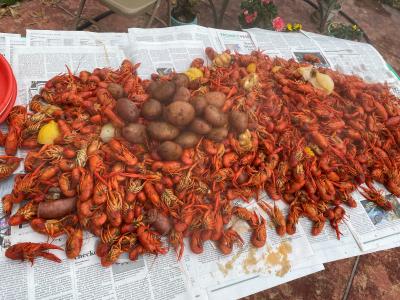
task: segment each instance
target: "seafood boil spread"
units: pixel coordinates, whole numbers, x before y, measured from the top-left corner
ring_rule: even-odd
[[[364,82],[360,77],[314,66],[320,59],[312,55],[304,55],[305,62],[269,57],[258,50],[246,55],[228,52],[218,53],[207,47],[208,64],[202,59],[195,59],[186,73],[173,73],[161,76],[153,74],[150,80],[141,79],[136,72],[139,65],[125,59],[118,70],[105,68],[73,74],[70,70],[49,80],[38,94],[31,99],[29,107],[15,106],[7,118],[8,132],[0,135],[0,143],[5,149],[5,155],[0,157],[0,181],[10,176],[23,164],[25,174],[16,174],[12,192],[1,199],[11,227],[28,223],[33,230],[48,237],[48,243],[23,242],[12,245],[4,254],[11,259],[33,261],[38,256],[57,262],[61,261],[51,250],[64,250],[69,259],[77,257],[81,251],[84,230],[98,237],[96,253],[104,267],[110,266],[125,252],[133,262],[142,254],[163,255],[172,247],[180,260],[184,250],[184,238],[188,239],[191,253],[200,254],[206,241],[212,241],[222,254],[227,255],[245,242],[232,225],[232,218],[242,219],[251,229],[250,245],[257,248],[265,246],[268,226],[273,226],[279,236],[294,235],[299,218],[304,217],[313,221],[312,235],[318,235],[325,226],[332,226],[340,240],[339,225],[346,216],[346,211],[357,205],[351,194],[357,190],[368,200],[384,210],[393,210],[392,205],[374,185],[376,181],[396,196],[400,196],[400,108],[398,100],[385,84]],[[244,207],[252,199],[269,217],[268,223],[262,215]],[[52,244],[52,239],[66,235],[65,248]],[[289,209],[286,215],[278,208],[277,201],[284,201]],[[28,149],[24,160],[15,156],[18,149]],[[260,195],[265,192],[274,201],[265,201]]]

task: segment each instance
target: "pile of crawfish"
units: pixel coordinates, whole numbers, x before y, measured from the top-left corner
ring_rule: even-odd
[[[9,132],[0,139],[8,156],[1,157],[0,178],[8,177],[18,166],[20,160],[14,156],[18,148],[30,149],[24,161],[25,174],[16,175],[13,191],[2,198],[4,212],[11,214],[14,203],[21,205],[8,220],[12,226],[29,222],[33,230],[52,238],[67,235],[65,250],[68,258],[79,256],[83,241],[83,230],[89,231],[100,239],[96,251],[103,266],[110,266],[126,251],[132,261],[142,254],[165,254],[171,245],[180,259],[184,249],[183,238],[188,237],[192,253],[202,253],[205,241],[212,240],[223,254],[231,254],[234,244],[243,245],[243,240],[230,224],[233,216],[246,221],[252,231],[250,240],[253,247],[262,247],[266,241],[266,220],[258,213],[237,205],[236,198],[246,202],[255,197],[259,207],[268,214],[279,235],[294,234],[299,217],[306,217],[313,221],[312,234],[318,235],[328,221],[340,237],[339,224],[345,216],[343,205],[354,208],[357,204],[350,194],[357,189],[369,200],[387,211],[393,207],[373,185],[373,181],[381,183],[394,195],[400,196],[400,106],[385,84],[367,84],[358,77],[345,75],[328,69],[318,68],[319,72],[329,75],[334,83],[334,91],[329,94],[305,81],[297,69],[310,64],[270,57],[257,50],[249,55],[224,53],[225,64],[205,66],[202,59],[193,60],[192,66],[202,71],[204,76],[191,81],[189,87],[192,97],[211,91],[221,91],[227,96],[223,112],[240,111],[249,115],[249,129],[239,135],[231,131],[221,143],[203,137],[195,147],[184,150],[181,159],[176,161],[162,161],[155,151],[159,142],[150,140],[143,144],[131,144],[118,131],[125,124],[114,111],[116,101],[107,88],[111,83],[121,85],[126,96],[139,107],[149,99],[148,89],[151,80],[142,80],[136,74],[137,66],[126,60],[118,70],[96,69],[91,73],[82,70],[77,77],[70,72],[52,78],[30,103],[30,112],[21,106],[14,107],[8,119]],[[39,255],[58,261],[57,257],[49,256],[45,249],[59,249],[58,246],[23,243],[9,247],[7,256],[14,259],[32,259]],[[57,122],[61,135],[53,144],[40,146],[35,139],[42,125],[51,120]],[[289,205],[288,214],[285,218],[278,207],[258,198],[264,190],[273,201],[282,200]],[[102,125],[110,122],[116,127],[116,136],[104,143],[99,136]],[[163,76],[153,75],[152,80],[170,80],[173,75]],[[210,48],[206,52],[212,61],[219,55]],[[257,68],[249,73],[249,64]]]

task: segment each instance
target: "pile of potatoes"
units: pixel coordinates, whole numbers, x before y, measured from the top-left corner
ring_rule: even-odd
[[[246,113],[232,110],[228,115],[221,110],[226,100],[225,94],[216,91],[192,97],[188,88],[189,80],[185,74],[176,74],[171,81],[152,81],[149,88],[150,99],[143,104],[140,111],[133,102],[126,98],[117,99],[116,113],[129,124],[122,129],[122,134],[125,139],[133,143],[144,143],[148,137],[159,142],[158,153],[163,160],[170,161],[180,159],[183,149],[194,147],[203,136],[220,143],[227,137],[229,129],[238,133],[244,132],[248,126],[248,117]],[[147,125],[135,123],[140,115],[148,121]]]

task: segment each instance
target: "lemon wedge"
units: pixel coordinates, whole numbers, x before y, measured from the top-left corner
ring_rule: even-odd
[[[37,140],[39,144],[53,144],[55,139],[59,137],[60,136],[60,132],[58,126],[56,122],[52,120],[40,128],[38,135]]]

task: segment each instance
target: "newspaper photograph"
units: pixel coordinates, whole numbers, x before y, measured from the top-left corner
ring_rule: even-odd
[[[400,204],[399,199],[385,190],[383,186],[376,184],[377,189],[384,192],[384,197],[391,203],[393,210],[388,211],[367,200],[357,191],[353,193],[353,197],[357,203],[357,207],[352,209],[347,210],[348,218],[346,222],[349,228],[352,232],[362,251],[370,250],[379,246],[376,242],[383,238],[394,236],[397,239],[400,231]]]
[[[256,45],[249,34],[245,32],[241,31],[219,30],[219,28],[216,32],[220,40],[224,50],[230,50],[233,52],[238,52],[244,54],[248,54],[252,51],[257,49]]]

